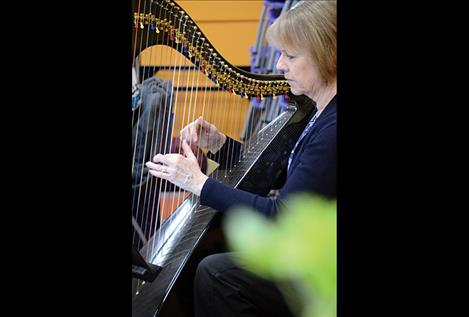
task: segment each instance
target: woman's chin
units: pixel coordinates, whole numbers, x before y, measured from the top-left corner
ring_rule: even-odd
[[[302,95],[303,93],[301,91],[291,87],[290,89],[292,94],[298,96],[298,95]]]

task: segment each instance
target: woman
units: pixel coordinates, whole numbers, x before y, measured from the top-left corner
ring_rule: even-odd
[[[227,186],[205,175],[201,172],[195,157],[186,141],[182,144],[184,155],[175,154],[157,155],[147,165],[152,175],[165,179],[186,190],[200,196],[201,203],[223,212],[235,205],[241,204],[250,206],[269,217],[275,215],[283,201],[292,193],[309,192],[332,198],[336,197],[336,22],[336,1],[301,1],[291,9],[282,14],[269,28],[267,35],[270,45],[280,48],[281,54],[276,68],[283,71],[294,95],[304,95],[310,98],[314,107],[311,119],[296,144],[290,156],[286,181],[276,197],[264,197]],[[197,269],[194,291],[196,316],[293,316],[279,291],[273,283],[256,278],[245,271],[236,264],[229,253],[211,255],[201,261]],[[234,141],[217,130],[215,126],[199,118],[184,128],[180,133],[183,139],[209,149],[212,154],[222,154]]]

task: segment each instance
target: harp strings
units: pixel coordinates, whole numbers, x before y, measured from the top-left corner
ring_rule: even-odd
[[[250,148],[252,141],[247,137],[245,141],[239,132],[245,124],[245,135],[251,135],[256,128],[257,119],[263,116],[264,108],[250,116],[247,126],[241,115],[248,95],[262,100],[266,94],[281,94],[285,84],[278,81],[273,83],[245,77],[229,66],[213,49],[186,14],[171,1],[151,1],[137,0],[137,15],[133,56],[134,66],[137,62],[137,52],[148,50],[151,62],[156,60],[156,65],[145,63],[140,69],[143,75],[138,78],[146,78],[147,74],[170,74],[170,78],[165,77],[163,88],[163,100],[158,111],[150,112],[151,116],[141,117],[145,112],[145,104],[133,111],[133,121],[136,127],[143,127],[144,137],[140,137],[137,132],[134,139],[132,171],[136,173],[133,184],[133,215],[141,230],[134,230],[133,242],[144,241],[142,235],[151,242],[144,256],[149,261],[158,242],[166,240],[167,236],[159,229],[164,221],[170,223],[174,220],[169,214],[180,205],[180,198],[188,195],[193,206],[198,202],[198,197],[191,195],[163,179],[157,179],[145,172],[144,163],[158,153],[166,154],[175,148],[182,154],[181,144],[174,144],[181,128],[193,121],[199,116],[212,123],[228,136],[245,142],[245,147]],[[234,166],[234,147],[229,147],[225,162],[218,162],[227,166]],[[225,178],[230,170],[217,168],[212,174],[216,179]],[[213,90],[229,91],[223,94]],[[201,154],[197,150],[196,155],[198,159]]]
[[[149,160],[152,160],[153,156],[158,152],[166,151],[167,137],[168,133],[163,130],[168,126],[164,123],[169,120],[172,102],[172,89],[169,81],[163,84],[164,88],[164,101],[162,109],[162,120],[159,121],[160,125],[154,133],[158,133],[157,143],[152,142],[152,146],[157,146],[157,148],[152,148]],[[150,231],[148,234],[154,233],[161,222],[161,213],[159,201],[159,194],[160,188],[157,187],[158,181],[149,175],[147,175],[151,183],[151,189],[153,200],[152,204],[146,211],[146,215],[149,215],[150,219]],[[156,51],[156,55],[159,59],[158,65],[161,65],[161,68],[164,69],[162,49],[163,50],[162,46],[150,46],[151,53]],[[165,39],[165,33],[158,33],[157,36],[162,38],[161,42],[163,43],[168,40],[167,35]],[[146,250],[146,258],[149,259],[151,254],[152,247],[148,247]],[[157,66],[153,66],[153,70],[149,73],[154,74]],[[159,10],[160,17],[163,10],[161,6]],[[165,186],[167,185],[160,181],[160,186]],[[172,58],[172,52],[170,52],[170,61]],[[148,43],[146,43],[145,47],[149,47]],[[152,54],[150,54],[150,60],[152,60]],[[164,13],[166,16],[166,9]],[[159,236],[160,232],[158,232]]]
[[[181,79],[182,57],[173,53],[173,50],[169,50],[170,54],[169,62],[167,66],[168,71],[172,70],[172,77],[169,82],[173,83],[171,90],[169,87],[169,83],[167,92],[170,101],[169,106],[165,107],[167,115],[163,120],[166,131],[164,142],[160,142],[160,148],[158,152],[153,154],[161,153],[165,154],[168,153],[173,145],[172,134],[174,128],[174,124],[178,112],[179,90],[174,88],[180,85]],[[157,231],[157,226],[160,226],[168,216],[168,210],[174,210],[174,200],[171,201],[169,207],[166,199],[162,200],[163,195],[164,195],[171,190],[171,185],[167,180],[161,179],[159,187],[153,190],[158,194],[154,196],[158,199],[157,205],[152,208],[158,210],[154,215],[158,219],[153,226],[153,231]],[[158,237],[151,240],[152,241],[151,245],[147,250],[147,258],[151,259],[151,253],[155,251],[155,244],[167,239],[166,235],[159,229],[158,232]],[[165,18],[169,19],[174,17],[173,25],[179,25],[177,30],[181,30],[181,20],[178,21],[177,16],[173,16],[167,17],[168,11],[165,7]],[[164,43],[166,47],[169,47],[171,41],[174,41],[174,34],[172,33],[166,36]],[[163,56],[163,47],[160,47],[161,51],[161,59]],[[156,183],[158,181],[153,177],[151,177],[152,181]],[[153,215],[152,210],[151,208],[148,213]],[[179,50],[179,45],[177,44],[176,50]],[[161,207],[164,212],[159,212]],[[162,62],[163,68],[166,66]],[[178,84],[174,85],[175,81]]]
[[[139,238],[146,244],[145,229],[140,226],[136,219],[140,219],[140,205],[141,203],[140,198],[142,194],[140,185],[143,181],[143,176],[142,159],[137,156],[137,150],[140,149],[139,154],[141,154],[142,140],[139,132],[141,124],[142,107],[137,105],[137,108],[133,109],[132,116],[132,122],[136,122],[134,128],[133,152],[132,157],[132,178],[133,182],[132,187],[132,198],[134,234],[132,240],[135,245]],[[138,38],[143,36],[143,32],[138,32],[142,27],[142,21],[135,17],[134,23],[134,27],[136,31],[136,35],[133,44],[134,48],[133,53],[133,66],[139,71],[137,63],[137,43],[141,43],[139,48],[141,51],[141,44],[143,41],[137,42]],[[137,9],[137,13],[146,10],[141,7],[142,3],[138,0]],[[137,76],[137,82],[140,83],[140,74],[138,71]],[[137,238],[137,233],[139,234]],[[145,151],[144,147],[143,151]]]

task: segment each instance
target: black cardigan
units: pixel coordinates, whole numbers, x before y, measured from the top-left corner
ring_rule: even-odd
[[[304,192],[318,194],[328,198],[336,198],[337,184],[337,133],[336,114],[337,106],[335,96],[329,103],[318,118],[307,135],[303,138],[296,151],[287,174],[286,182],[275,198],[265,197],[240,190],[219,182],[209,177],[203,187],[201,193],[201,203],[223,212],[236,205],[242,205],[249,206],[261,212],[267,216],[273,216],[277,214],[279,208],[290,194]],[[217,155],[219,159],[225,155],[224,150],[231,146],[224,146]],[[241,146],[234,140],[236,151]],[[231,139],[226,143],[232,143]]]

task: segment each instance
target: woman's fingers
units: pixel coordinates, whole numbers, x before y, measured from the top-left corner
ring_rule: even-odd
[[[165,165],[169,165],[174,158],[175,155],[178,155],[176,154],[168,154],[164,155],[162,154],[158,154],[154,156],[152,161],[155,163],[161,163]]]
[[[197,120],[185,126],[180,132],[181,139],[185,139],[191,142],[196,142],[197,140],[197,132],[195,128],[194,127],[196,123]]]
[[[186,157],[191,159],[193,160],[197,160],[197,159],[193,153],[191,147],[188,145],[186,140],[183,140],[182,145],[183,150]]]
[[[202,117],[200,117],[199,120],[199,126],[203,129],[209,131],[210,131],[214,130],[214,126],[210,123],[202,119]]]
[[[198,116],[200,117],[192,123],[194,124],[191,124],[192,132],[192,142],[196,143],[199,139],[199,135],[202,135],[203,133],[207,133],[208,130],[209,132],[210,124],[204,120],[202,116]]]
[[[151,170],[166,174],[170,174],[170,172],[174,169],[170,166],[161,164],[157,164],[152,162],[148,162],[144,164]]]
[[[150,169],[149,172],[150,174],[159,178],[160,178],[164,179],[169,180],[169,178],[170,174],[162,172],[156,170]]]
[[[199,116],[196,120],[187,125],[180,131],[180,135],[182,140],[187,140],[188,143],[203,147],[211,147],[211,143],[213,143],[217,138],[219,133],[217,129],[214,125],[209,122],[204,120],[202,116]]]
[[[201,117],[198,118],[198,119],[184,127],[180,132],[181,138],[193,143],[197,144],[199,137],[198,135],[200,131],[201,127]]]
[[[163,165],[159,164],[156,164],[152,162],[146,162],[145,166],[146,165],[149,169],[159,170],[161,168],[159,167]]]
[[[161,164],[157,164],[152,162],[148,162],[145,164],[149,169],[149,173],[154,176],[160,178],[168,180],[170,180],[170,178],[169,167]]]
[[[178,154],[164,154],[166,155],[159,154],[155,155],[152,162],[146,162],[145,164],[149,170],[149,173],[153,176],[167,180],[183,189],[191,192],[199,196],[203,185],[208,177],[204,174],[201,171],[196,158],[186,140],[183,140],[182,144],[182,148],[184,152],[184,155]]]
[[[195,124],[191,124],[190,128],[191,132],[191,139],[189,141],[196,143],[198,140],[198,133],[199,129],[198,128],[197,123]]]

